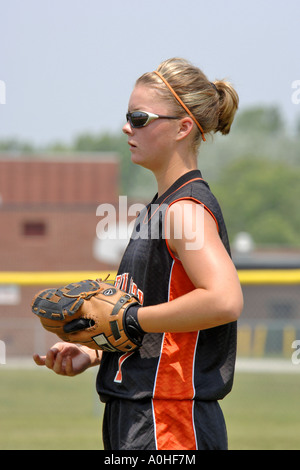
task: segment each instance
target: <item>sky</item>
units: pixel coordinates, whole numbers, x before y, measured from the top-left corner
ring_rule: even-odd
[[[227,78],[235,85],[240,97],[240,109],[259,105],[278,106],[289,127],[300,114],[300,99],[293,99],[293,83],[300,87],[300,0],[164,0],[0,0],[0,140],[15,138],[41,146],[58,142],[71,143],[76,136],[83,133],[119,132],[124,124],[130,94],[137,78],[145,72],[155,70],[161,61],[171,57],[184,57],[203,70],[209,79]]]

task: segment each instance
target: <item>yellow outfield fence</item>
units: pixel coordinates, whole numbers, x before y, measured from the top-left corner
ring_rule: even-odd
[[[108,281],[114,281],[117,272],[111,271],[68,271],[30,272],[32,271],[24,272],[11,272],[0,272],[0,284],[16,284],[22,286],[47,285],[63,285],[85,279],[105,279],[109,275]]]
[[[276,269],[272,270],[269,269],[265,270],[238,270],[239,277],[241,284],[252,284],[256,285],[263,284],[281,284],[279,285],[288,284],[300,284],[300,269]]]
[[[240,269],[238,273],[243,290],[245,303],[244,310],[238,323],[238,356],[247,358],[278,357],[291,358],[294,351],[292,347],[294,341],[300,338],[300,269],[262,269],[244,270]],[[13,356],[28,356],[37,351],[44,351],[48,344],[52,344],[53,339],[52,334],[49,338],[32,315],[30,307],[32,295],[36,292],[37,286],[48,287],[57,287],[84,279],[101,279],[113,284],[116,276],[116,270],[84,271],[0,271],[0,343],[5,343],[8,355]]]
[[[34,285],[55,284],[65,284],[84,279],[104,279],[109,275],[108,281],[113,281],[116,275],[116,271],[45,271],[41,272],[27,271],[2,271],[0,274],[0,284],[14,284],[26,286]],[[287,284],[300,284],[300,269],[284,269],[269,270],[239,270],[238,273],[241,284],[250,285],[261,285],[268,284],[274,285],[278,284],[282,285]]]

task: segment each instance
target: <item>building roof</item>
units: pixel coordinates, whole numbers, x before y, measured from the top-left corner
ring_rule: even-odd
[[[25,155],[7,154],[1,153],[0,158],[0,207],[10,206],[15,204],[20,205],[37,204],[41,205],[50,204],[87,204],[115,200],[118,196],[119,180],[118,159],[116,154],[86,153],[35,154]]]

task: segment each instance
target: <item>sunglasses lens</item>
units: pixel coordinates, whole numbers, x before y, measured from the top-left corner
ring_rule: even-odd
[[[148,117],[148,116],[146,113],[137,111],[137,112],[128,113],[127,116],[127,118],[132,126],[133,127],[137,128],[139,127],[143,127],[147,121]]]

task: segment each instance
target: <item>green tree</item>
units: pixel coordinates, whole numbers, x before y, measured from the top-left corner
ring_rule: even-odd
[[[230,238],[234,237],[239,232],[244,231],[249,232],[257,244],[275,244],[300,246],[300,229],[299,192],[300,169],[262,158],[247,156],[233,162],[225,168],[221,176],[212,189],[220,200],[229,230]]]
[[[237,114],[235,125],[235,131],[249,133],[255,132],[266,135],[273,135],[279,132],[281,133],[285,126],[279,108],[276,106],[262,107],[258,106],[249,108]]]
[[[15,152],[27,152],[29,153],[34,151],[34,145],[28,142],[20,140],[16,138],[11,138],[0,141],[0,151]]]

